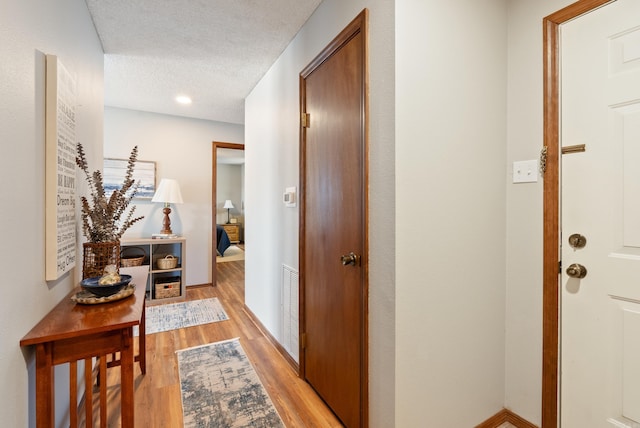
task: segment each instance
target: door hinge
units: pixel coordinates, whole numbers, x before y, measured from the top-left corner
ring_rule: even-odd
[[[302,333],[301,336],[300,341],[301,339],[301,346],[304,350],[306,347],[307,337],[306,333]]]
[[[309,128],[310,126],[310,114],[308,113],[301,113],[301,126],[305,128]]]
[[[561,259],[558,263],[558,273],[561,274],[562,272],[562,263]]]
[[[540,153],[539,166],[539,170],[542,175],[546,172],[547,166],[547,162],[548,150],[547,146],[543,146]]]

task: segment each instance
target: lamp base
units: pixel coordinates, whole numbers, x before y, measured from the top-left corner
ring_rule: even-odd
[[[164,216],[163,223],[163,227],[160,233],[169,235],[173,234],[173,233],[170,226],[171,222],[169,216],[171,212],[171,208],[170,208],[167,203],[163,209]]]

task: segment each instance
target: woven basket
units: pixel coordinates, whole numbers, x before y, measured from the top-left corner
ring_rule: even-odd
[[[141,266],[146,258],[146,251],[143,247],[133,246],[124,246],[121,250],[120,264],[122,268],[123,267]],[[134,255],[132,254],[128,256],[124,253],[129,250],[135,250],[138,254]]]
[[[181,292],[180,281],[180,277],[165,277],[161,278],[156,278],[154,286],[154,298],[157,299],[176,297],[180,296]]]
[[[157,264],[158,268],[163,270],[176,268],[178,263],[178,258],[173,256],[174,255],[167,255],[167,256],[163,258],[157,259]]]
[[[105,266],[112,264],[119,268],[120,266],[120,241],[113,241],[111,242],[89,243],[83,243],[83,279],[94,277],[98,277],[103,275]]]

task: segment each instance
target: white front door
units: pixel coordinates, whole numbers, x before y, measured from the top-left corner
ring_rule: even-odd
[[[565,147],[584,144],[586,151],[562,155],[561,172],[561,312],[560,419],[562,428],[640,427],[640,0],[618,0],[561,26],[561,145]],[[581,235],[586,242],[582,249],[578,238],[570,246],[570,236]],[[586,268],[586,277],[572,277],[580,274],[576,266]]]

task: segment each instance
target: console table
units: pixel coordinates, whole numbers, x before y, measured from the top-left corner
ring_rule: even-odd
[[[109,362],[109,366],[121,365],[121,426],[125,428],[134,426],[134,361],[138,361],[143,375],[146,371],[145,344],[145,284],[137,284],[133,295],[117,301],[92,305],[75,304],[70,298],[81,288],[76,288],[45,316],[20,342],[21,346],[34,345],[36,354],[36,426],[49,428],[55,425],[54,404],[54,365],[70,363],[70,412],[71,426],[77,426],[77,385],[77,361],[85,359],[85,382],[87,426],[91,426],[92,414],[92,358],[99,357],[100,403],[100,414],[101,426],[106,423],[106,381],[107,355],[120,352],[120,360]],[[139,324],[139,355],[134,357],[133,328]]]

